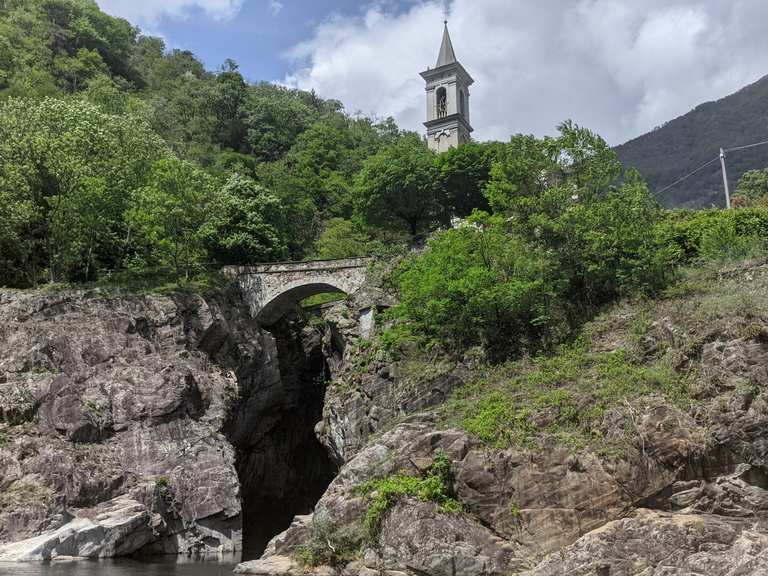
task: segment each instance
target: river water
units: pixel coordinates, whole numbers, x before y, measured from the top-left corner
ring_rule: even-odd
[[[48,564],[6,564],[0,563],[0,576],[232,576],[232,571],[239,559],[231,556],[220,560],[206,561],[193,561],[174,557],[166,558],[155,558],[144,560],[123,559],[107,560],[83,560],[63,562],[56,562]]]

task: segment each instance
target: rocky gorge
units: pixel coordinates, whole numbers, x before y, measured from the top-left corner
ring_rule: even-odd
[[[287,320],[272,335],[254,324],[235,294],[206,299],[199,296],[113,296],[94,291],[65,292],[5,292],[0,295],[0,457],[3,465],[0,474],[0,561],[47,560],[61,556],[108,557],[132,554],[208,554],[241,550],[244,541],[259,552],[277,526],[288,525],[295,512],[308,512],[336,471],[312,432],[322,410],[324,363],[318,338],[307,337],[307,348]]]
[[[478,354],[451,360],[414,349],[394,358],[362,332],[368,313],[392,304],[390,297],[372,286],[309,317],[299,310],[266,329],[251,319],[236,290],[224,290],[211,295],[130,295],[91,291],[1,291],[0,298],[0,561],[40,561],[64,556],[107,557],[134,554],[209,554],[246,548],[246,560],[236,572],[257,575],[322,574],[407,576],[704,574],[730,576],[768,573],[768,516],[768,262],[758,261],[708,273],[654,301],[622,303],[589,325],[589,359],[545,382],[558,397],[557,404],[538,396],[525,407],[523,437],[492,443],[462,418],[460,401],[484,382],[509,381],[529,360],[491,378]],[[586,428],[555,426],[553,413],[564,405],[566,397],[573,422],[599,404],[602,408]],[[606,369],[604,360],[631,355],[633,362]],[[627,372],[636,375],[617,391]]]

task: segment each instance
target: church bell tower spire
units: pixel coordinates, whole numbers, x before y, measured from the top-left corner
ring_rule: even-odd
[[[456,57],[446,21],[436,67],[420,73],[426,82],[427,104],[427,119],[425,123],[429,147],[440,153],[470,141],[470,136],[473,131],[470,123],[469,104],[469,87],[475,82]]]

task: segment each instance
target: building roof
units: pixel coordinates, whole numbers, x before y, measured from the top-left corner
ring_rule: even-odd
[[[458,62],[453,48],[446,21],[441,47],[436,67],[436,68]]]

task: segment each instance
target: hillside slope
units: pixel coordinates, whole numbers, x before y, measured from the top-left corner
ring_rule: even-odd
[[[621,145],[615,149],[623,165],[628,168],[637,168],[647,180],[654,191],[665,187],[718,155],[720,147],[731,148],[768,139],[768,75],[726,98],[704,104],[655,130]],[[666,207],[695,207],[722,206],[724,202],[720,164],[716,162],[661,196],[660,200]],[[744,171],[768,167],[768,146],[731,153],[728,159],[729,178],[734,188]]]
[[[705,574],[715,576],[753,574],[768,559],[766,450],[768,327],[765,311],[768,262],[764,259],[690,276],[658,300],[624,303],[587,325],[582,340],[553,357],[521,360],[486,369],[469,358],[457,365],[412,354],[390,364],[370,343],[345,347],[343,367],[327,390],[323,422],[315,428],[322,442],[343,461],[340,472],[316,506],[314,516],[297,517],[289,530],[272,540],[262,560],[242,563],[235,573],[269,576],[333,573],[325,563],[345,575],[447,576],[568,575]]]

